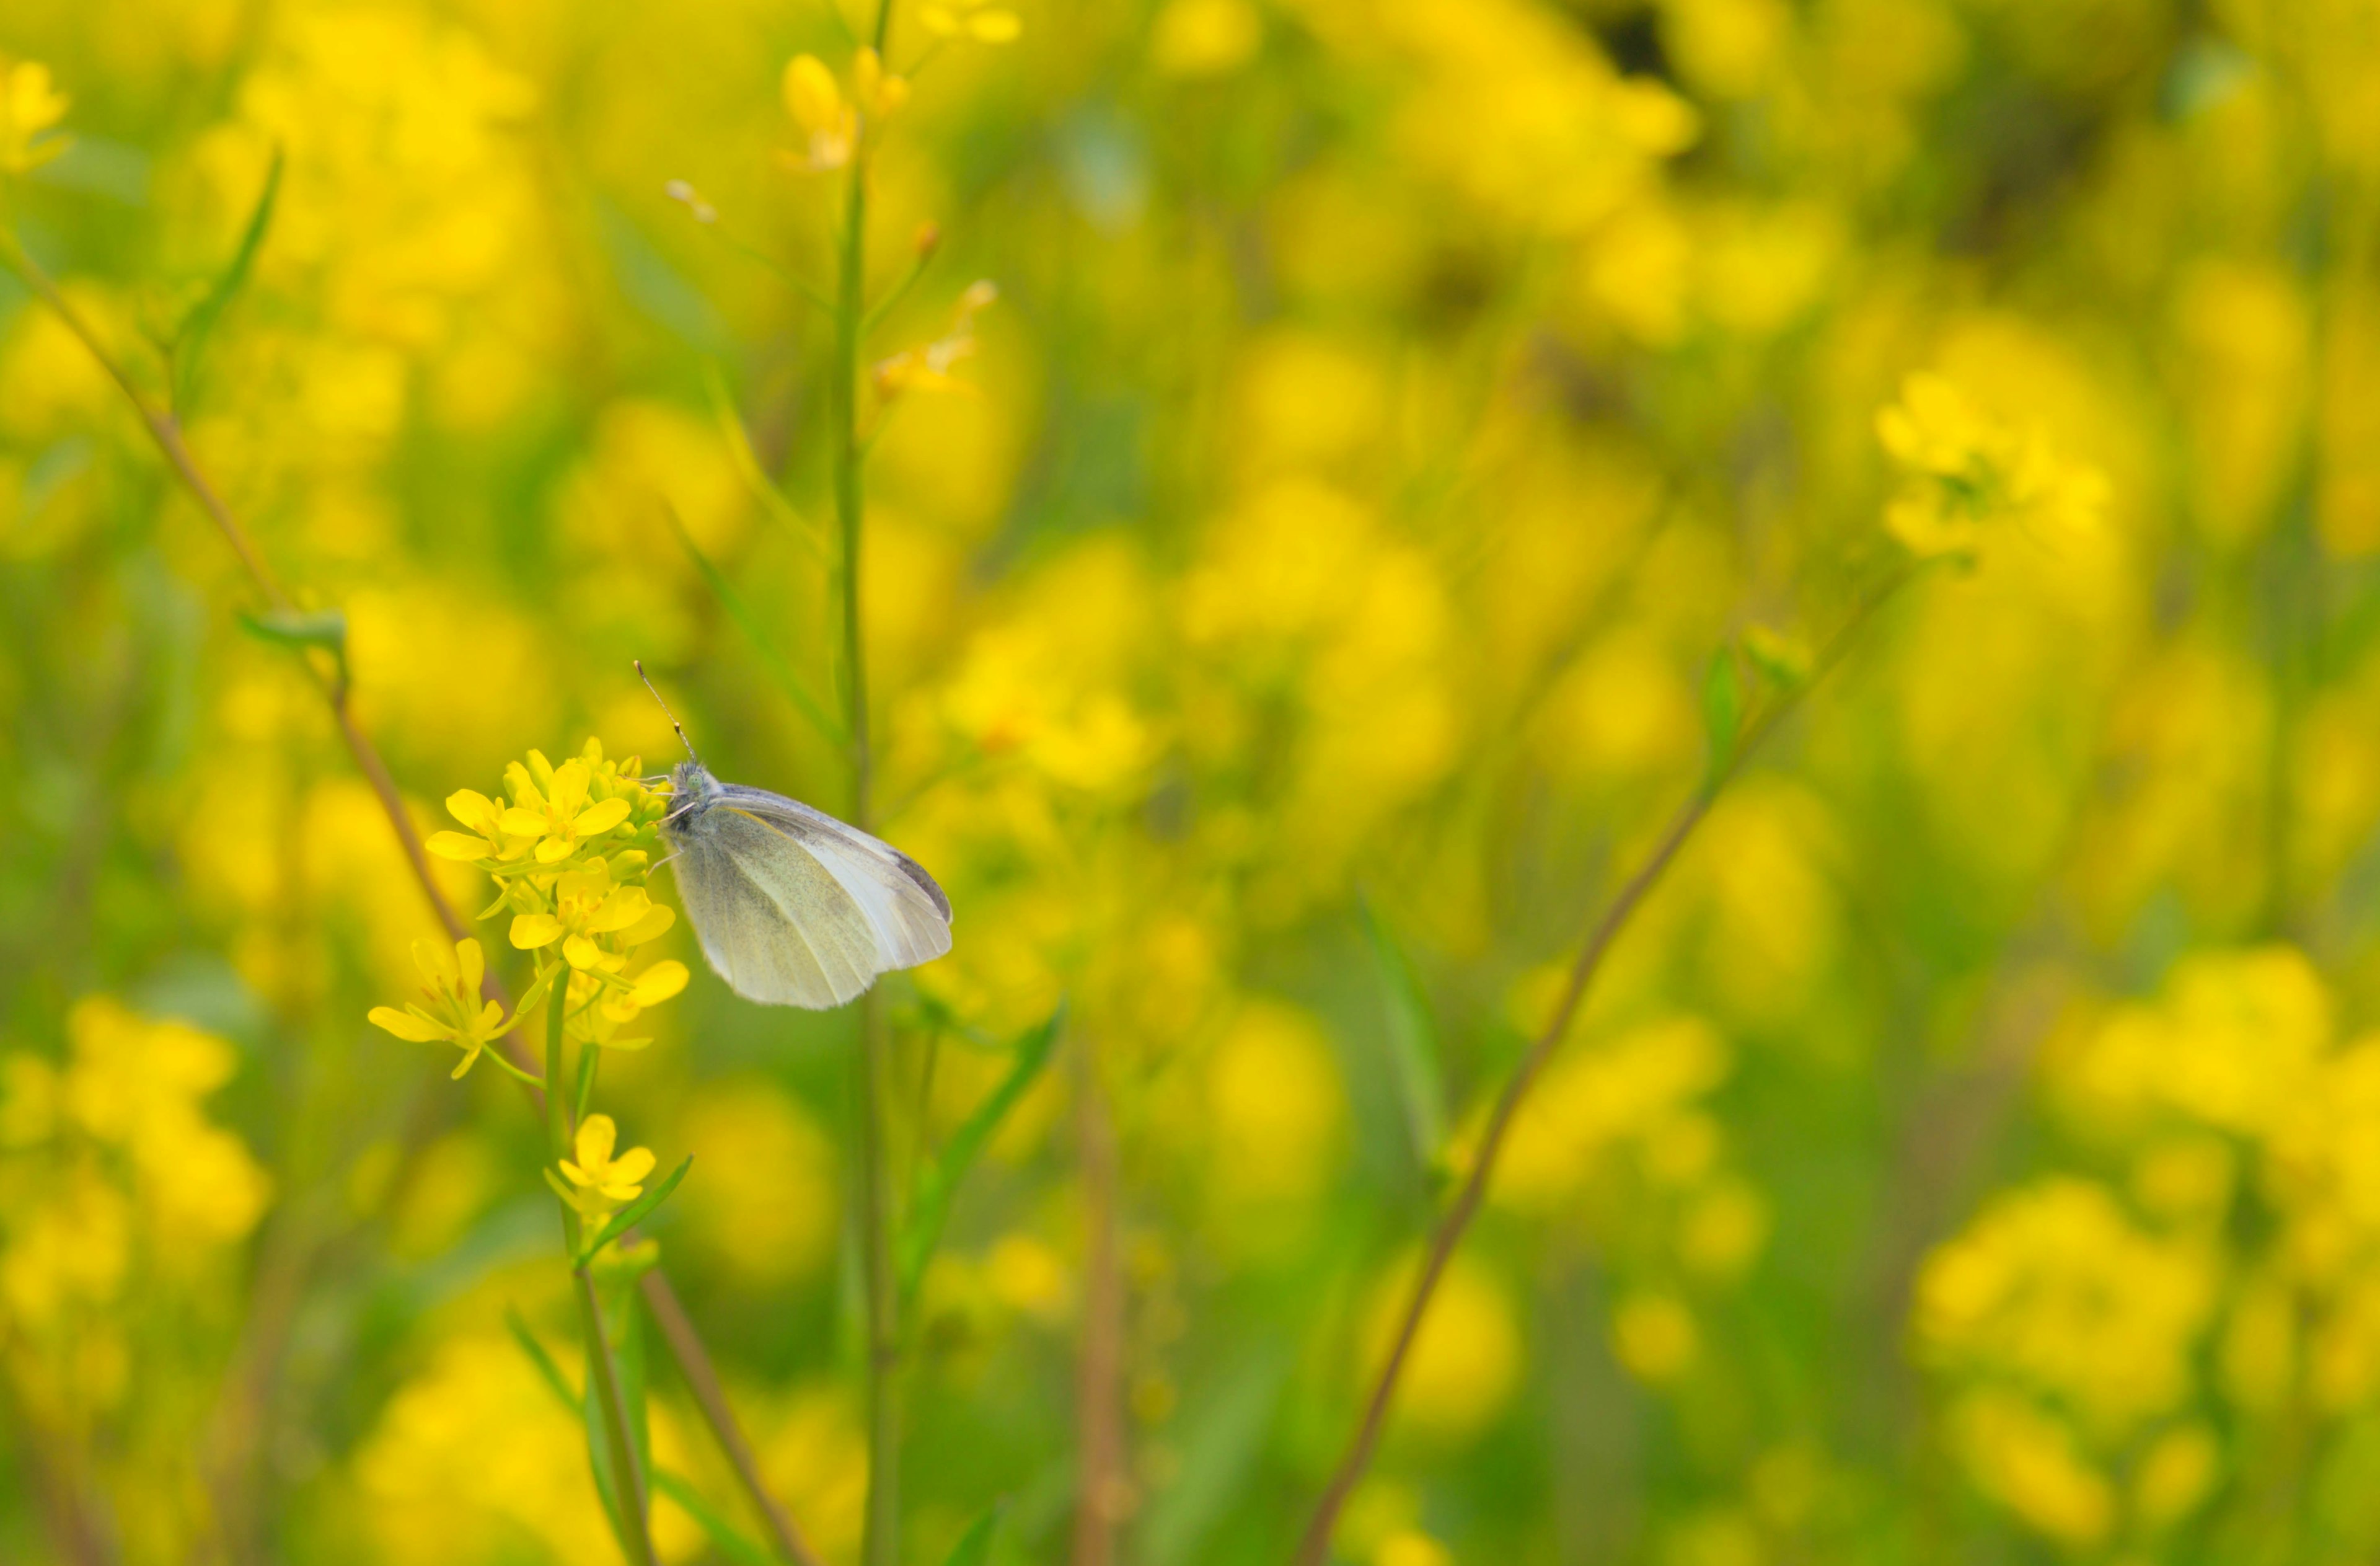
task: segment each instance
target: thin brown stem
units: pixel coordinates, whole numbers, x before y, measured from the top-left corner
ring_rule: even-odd
[[[0,261],[51,309],[128,398],[170,467],[227,541],[264,601],[275,610],[289,610],[295,603],[233,512],[201,470],[171,414],[152,407],[125,367],[89,322],[5,226],[0,226]],[[424,846],[384,761],[351,713],[345,683],[310,660],[307,666],[330,710],[351,758],[371,788],[436,919],[453,941],[466,939],[470,931],[438,886]],[[676,1319],[683,1331],[664,1333],[689,1384],[719,1386],[698,1336],[681,1310]],[[523,1071],[534,1072],[538,1059],[516,1030],[496,1040],[507,1059]],[[483,979],[483,993],[510,1011],[510,999],[492,969]],[[548,1115],[543,1092],[524,1082],[523,1091],[540,1122]]]
[[[1074,1053],[1086,1244],[1084,1322],[1075,1384],[1078,1475],[1072,1559],[1073,1566],[1114,1566],[1118,1529],[1131,1510],[1123,1393],[1125,1293],[1120,1257],[1116,1147],[1113,1128],[1088,1031],[1078,1034]]]
[[[1298,1566],[1325,1566],[1338,1517],[1367,1468],[1383,1430],[1402,1370],[1441,1278],[1483,1202],[1504,1141],[1531,1088],[1562,1042],[1604,958],[1649,892],[1656,887],[1742,764],[1810,690],[1840,662],[1856,633],[1921,567],[1913,565],[1893,573],[1826,645],[1808,681],[1772,702],[1717,759],[1709,777],[1678,809],[1653,848],[1610,902],[1574,961],[1546,1029],[1537,1035],[1492,1106],[1475,1153],[1455,1199],[1437,1226],[1419,1274],[1408,1296],[1386,1359],[1373,1382],[1354,1436],[1327,1486],[1293,1557]]]
[[[769,1527],[778,1556],[795,1566],[824,1566],[823,1560],[766,1487],[749,1444],[726,1397],[702,1341],[667,1278],[655,1269],[645,1273],[640,1284],[647,1305],[678,1364],[686,1382],[721,1449],[734,1469],[753,1507]]]

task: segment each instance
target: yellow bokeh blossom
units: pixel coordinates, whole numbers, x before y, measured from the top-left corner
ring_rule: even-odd
[[[0,52],[0,175],[24,175],[61,155],[68,144],[66,137],[48,133],[64,119],[71,100],[56,90],[47,67],[40,62],[14,59]]]
[[[918,8],[917,20],[928,31],[941,38],[970,40],[988,43],[1007,43],[1021,36],[1022,25],[1016,13],[990,0],[930,0]]]
[[[1887,508],[1887,528],[1918,555],[1973,554],[2003,531],[2022,531],[2054,548],[2095,530],[2106,504],[2107,483],[2099,472],[2059,455],[2037,429],[2016,427],[1986,414],[1959,385],[1938,374],[1918,373],[1907,378],[1900,401],[1879,412],[1877,435],[1904,477],[1903,489]]]

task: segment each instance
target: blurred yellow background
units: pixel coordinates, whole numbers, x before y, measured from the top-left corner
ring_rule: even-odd
[[[900,3],[885,59],[910,82],[870,170],[875,333],[868,476],[864,603],[879,831],[934,871],[957,907],[953,954],[885,987],[903,1077],[900,1159],[950,1135],[1062,997],[1066,1040],[962,1190],[908,1328],[906,1554],[929,1563],[1005,1497],[997,1561],[1070,1559],[1095,1215],[1114,1203],[1125,1442],[1112,1508],[1120,1559],[1150,1566],[1283,1560],[1351,1431],[1435,1213],[1592,918],[1706,771],[1707,671],[1790,668],[1912,553],[1955,555],[1897,595],[1734,783],[1613,950],[1432,1309],[1338,1550],[1362,1562],[2350,1561],[2380,1548],[2380,5],[2371,0],[1026,0],[998,7]],[[848,768],[819,722],[839,681],[824,366],[841,188],[782,88],[803,51],[848,81],[860,17],[829,0],[12,0],[0,14],[0,217],[186,438],[303,608],[343,613],[354,707],[425,833],[528,749],[677,759],[641,657],[719,775],[845,809]],[[0,275],[0,1559],[35,1562],[586,1563],[614,1559],[579,1427],[506,1332],[506,1311],[570,1336],[536,1126],[502,1077],[369,1026],[437,926],[298,656],[249,630],[250,581],[62,319]],[[725,989],[681,923],[658,947],[698,971],[604,1089],[628,1136],[695,1169],[656,1230],[776,1491],[830,1560],[856,1560],[866,1481],[849,1016],[759,1009]],[[734,1512],[735,1490],[671,1371],[655,1370],[653,1454]],[[278,166],[270,223],[199,355],[188,334]],[[652,1523],[663,1560],[732,1559],[666,1497]],[[1105,1105],[1115,1164],[1087,1189],[1084,1101]],[[467,918],[487,878],[439,864]]]

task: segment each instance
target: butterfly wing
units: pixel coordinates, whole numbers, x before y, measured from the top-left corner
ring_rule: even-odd
[[[866,989],[875,975],[873,931],[856,903],[813,857],[759,821],[738,812],[720,808],[686,839],[675,866],[681,894],[710,963],[739,995],[759,1002],[824,1009],[841,1004]]]
[[[822,1009],[842,1004],[865,990],[880,972],[930,960],[950,950],[948,902],[926,872],[887,844],[795,801],[759,790],[728,785],[719,789],[688,829],[676,836],[679,887],[709,961],[740,995],[758,1002]]]
[[[950,950],[952,909],[946,896],[929,872],[893,846],[799,802],[763,790],[724,784],[718,795],[718,807],[741,811],[808,852],[859,907],[876,939],[875,972],[914,966],[943,955]]]

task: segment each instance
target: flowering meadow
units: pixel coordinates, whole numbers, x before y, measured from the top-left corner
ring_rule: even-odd
[[[2380,1546],[2380,0],[4,0],[0,51],[0,1560],[30,1566],[1321,1566],[2367,1562]],[[918,907],[947,892],[949,954],[886,956],[793,834],[750,829],[828,902],[699,896],[692,749],[718,780],[789,795],[909,855],[868,860]],[[840,940],[864,997],[820,1011],[747,1000],[708,961],[732,913],[822,972]]]

